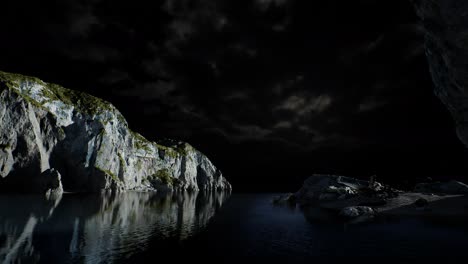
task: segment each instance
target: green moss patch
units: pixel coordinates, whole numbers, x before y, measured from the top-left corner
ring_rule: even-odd
[[[25,102],[29,103],[34,106],[40,109],[42,109],[46,111],[49,111],[44,106],[26,94],[21,93],[19,90],[12,88],[9,86],[5,86],[0,80],[0,89],[10,89],[8,90],[14,93],[24,100]]]
[[[136,169],[138,170],[142,170],[142,161],[139,159],[138,158],[135,164]]]
[[[25,82],[44,84],[44,82],[37,78],[33,77],[25,76],[18,74],[11,73],[7,73],[2,71],[0,71],[0,83],[1,83],[9,88],[12,88],[19,85],[20,83]]]
[[[37,83],[42,85],[46,84],[38,78],[20,75],[21,74],[8,73],[0,71],[0,89],[8,89],[16,94],[22,98],[27,102],[39,108],[46,110],[40,103],[33,99],[28,95],[24,93],[20,92],[20,90],[16,88],[22,83]]]
[[[147,152],[151,152],[151,146],[150,148],[151,143],[152,142],[150,142],[140,134],[131,130],[129,130],[132,135],[134,139],[134,143],[136,148],[145,150]]]
[[[140,134],[129,129],[129,130],[132,135],[134,139],[134,143],[136,148],[144,150],[148,152],[151,150],[150,146],[155,146],[159,150],[164,152],[164,155],[175,159],[180,156],[187,156],[193,149],[189,144],[182,142],[171,140],[167,140],[155,142],[151,142],[144,137]]]
[[[121,153],[119,151],[118,156],[120,164],[120,167],[123,168],[126,166],[126,163]]]
[[[179,183],[179,180],[173,177],[169,170],[167,169],[161,169],[154,174],[148,177],[151,180],[158,180],[167,185],[175,186],[176,185]]]
[[[177,158],[178,154],[176,150],[170,147],[164,146],[157,143],[155,143],[158,149],[164,151],[164,154],[172,158]]]
[[[79,112],[86,113],[90,115],[94,115],[107,110],[110,111],[114,110],[113,106],[108,102],[83,92],[73,90],[65,88],[61,86],[54,84],[47,83],[45,87],[47,89],[43,89],[43,96],[52,100],[59,100],[63,102],[68,105],[73,105]]]
[[[189,152],[193,151],[193,149],[189,144],[185,143],[182,142],[177,145],[175,149],[179,153],[183,156],[187,156],[189,153]]]
[[[156,144],[158,148],[159,149],[164,150],[166,154],[170,157],[175,158],[178,156],[187,156],[193,149],[190,145],[184,142],[177,141],[173,140],[166,140],[164,141],[160,141],[154,144]]]
[[[22,93],[15,89],[17,87],[22,83],[26,82],[39,84],[45,86],[42,90],[42,96],[46,98],[46,101],[42,103],[58,100],[63,102],[64,104],[74,106],[76,111],[90,115],[95,115],[107,110],[110,111],[114,111],[115,109],[112,104],[106,101],[83,92],[68,89],[56,84],[48,83],[44,82],[39,79],[34,77],[25,76],[18,74],[0,72],[0,86],[4,88],[9,88],[21,96],[27,101],[37,106],[43,107],[40,103],[34,100],[24,93]],[[126,120],[121,114],[116,111],[117,118],[121,123],[127,124]]]

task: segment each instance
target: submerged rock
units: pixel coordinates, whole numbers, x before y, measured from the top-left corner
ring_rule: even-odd
[[[231,185],[207,157],[186,143],[177,141],[151,142],[139,134],[130,130],[124,117],[112,104],[87,94],[44,82],[36,78],[0,72],[0,191],[44,192],[43,180],[45,176],[58,179],[64,189],[77,191],[126,190],[171,190],[175,188],[185,190],[231,190]],[[56,192],[58,187],[52,187],[50,192]]]

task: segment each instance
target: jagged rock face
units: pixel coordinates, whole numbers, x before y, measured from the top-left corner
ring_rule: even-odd
[[[435,84],[435,93],[449,109],[455,121],[456,125],[457,133],[462,142],[468,147],[468,16],[465,14],[468,9],[468,2],[465,0],[445,0],[441,1],[427,0],[412,0],[417,12],[423,23],[426,31],[425,46],[426,44],[426,52],[432,77]]]
[[[53,168],[59,172],[64,189],[76,191],[124,190],[170,190],[175,188],[185,190],[209,190],[213,189],[230,190],[231,186],[209,159],[187,143],[172,141],[163,143],[150,142],[140,135],[130,130],[126,121],[119,111],[109,103],[90,95],[66,89],[57,85],[49,84],[35,78],[0,72],[0,190],[38,191],[38,186],[44,186],[44,182],[50,177],[50,173],[42,173]]]

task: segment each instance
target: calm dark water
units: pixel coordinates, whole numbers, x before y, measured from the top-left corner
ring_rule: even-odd
[[[0,196],[0,262],[9,263],[145,263],[165,260],[176,261],[182,260],[223,263],[228,262],[234,263],[260,261],[291,263],[336,262],[346,261],[372,263],[392,262],[397,263],[433,262],[439,259],[459,261],[468,258],[468,227],[464,222],[426,220],[411,218],[382,220],[372,223],[353,225],[346,225],[319,218],[314,214],[305,213],[299,208],[271,205],[272,194],[240,194],[212,193],[207,195],[182,193],[168,196],[161,196],[150,193],[130,193],[115,195],[85,195],[67,194],[58,202],[49,202],[34,196]]]

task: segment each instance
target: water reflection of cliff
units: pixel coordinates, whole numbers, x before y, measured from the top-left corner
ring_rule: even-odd
[[[80,263],[111,262],[145,250],[151,241],[157,239],[172,239],[183,240],[203,229],[228,197],[228,193],[175,193],[167,195],[159,195],[152,193],[127,192],[118,194],[86,195],[70,194],[64,195],[59,203],[49,202],[34,196],[0,196],[0,255],[0,261],[4,263],[30,262],[34,263],[63,262],[75,261]]]

